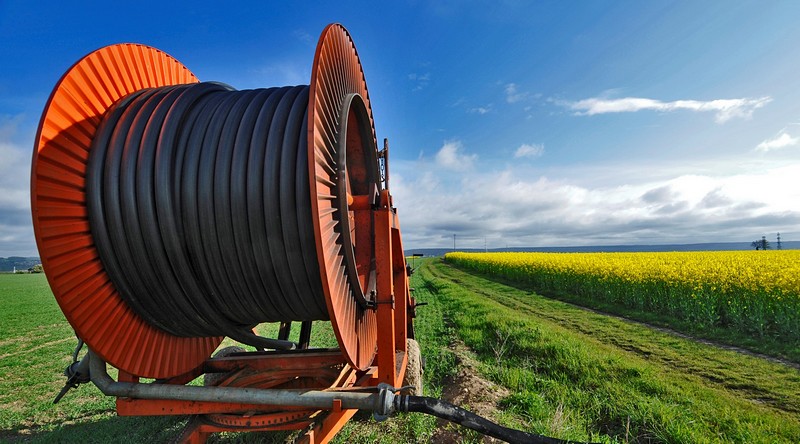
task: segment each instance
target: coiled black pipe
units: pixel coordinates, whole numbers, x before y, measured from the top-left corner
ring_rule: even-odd
[[[124,300],[146,322],[176,336],[229,336],[238,341],[265,348],[293,348],[293,342],[255,337],[249,329],[260,322],[325,320],[328,314],[320,281],[311,216],[308,170],[307,129],[308,86],[301,86],[237,91],[221,83],[200,83],[141,90],[121,99],[106,112],[93,140],[87,170],[86,192],[89,223],[102,264]]]

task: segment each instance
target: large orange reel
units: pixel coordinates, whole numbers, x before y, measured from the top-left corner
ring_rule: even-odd
[[[90,231],[85,192],[87,163],[92,140],[105,113],[117,101],[139,90],[198,82],[197,78],[181,63],[158,49],[138,44],[117,44],[100,49],[86,56],[69,69],[57,84],[46,105],[36,137],[32,166],[31,194],[34,229],[42,261],[53,292],[64,314],[79,336],[103,359],[121,370],[137,376],[156,378],[168,378],[186,373],[198,367],[221,342],[222,337],[178,337],[149,325],[127,305],[103,267]],[[339,158],[337,153],[341,146],[356,153],[356,158],[376,150],[372,113],[362,67],[350,35],[341,25],[333,24],[325,28],[319,40],[313,64],[308,111],[308,165],[314,233],[322,287],[329,315],[342,352],[353,367],[363,369],[371,364],[376,353],[377,325],[374,309],[362,303],[369,297],[375,253],[369,251],[369,229],[358,206],[371,198],[372,192],[361,188],[365,171],[372,169],[370,155],[355,162],[344,161],[352,170],[345,187],[340,187]],[[342,224],[340,214],[344,209],[352,216],[352,224]],[[348,125],[342,125],[341,112],[350,117]],[[352,208],[340,206],[343,196]],[[347,237],[340,226],[347,226]]]

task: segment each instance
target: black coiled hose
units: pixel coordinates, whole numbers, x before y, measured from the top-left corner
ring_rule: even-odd
[[[265,348],[294,348],[292,342],[255,337],[249,329],[260,322],[325,320],[328,314],[320,281],[312,223],[308,172],[307,129],[308,86],[303,86],[237,91],[220,83],[201,83],[139,90],[120,100],[107,111],[92,143],[87,170],[86,192],[90,226],[99,256],[111,280],[127,304],[151,325],[177,336],[229,336],[238,341]]]

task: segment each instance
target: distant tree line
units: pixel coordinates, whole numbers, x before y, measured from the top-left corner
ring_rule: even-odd
[[[32,267],[38,264],[42,264],[40,258],[36,257],[22,257],[12,256],[6,258],[4,257],[0,257],[0,272],[10,272],[14,270],[27,270]]]
[[[31,274],[42,273],[44,272],[42,264],[37,264],[25,269],[20,269],[16,268],[12,271],[17,274]]]
[[[757,250],[766,250],[771,249],[771,245],[769,241],[768,241],[764,235],[760,240],[756,240],[752,242],[751,241],[751,246]]]

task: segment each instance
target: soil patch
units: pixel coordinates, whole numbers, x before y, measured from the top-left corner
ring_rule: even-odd
[[[483,378],[478,371],[478,364],[468,347],[462,341],[457,341],[451,347],[458,360],[459,373],[444,385],[441,398],[446,401],[496,422],[496,414],[500,400],[511,394],[507,389]],[[441,419],[437,423],[437,428],[432,436],[431,442],[451,444],[463,442],[466,434],[466,429]],[[487,443],[502,443],[503,441],[484,435],[480,442]]]

